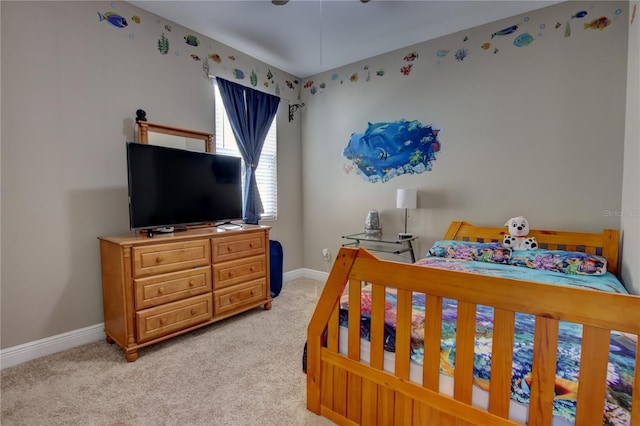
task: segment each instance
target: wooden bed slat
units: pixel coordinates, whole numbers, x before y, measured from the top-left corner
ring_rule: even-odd
[[[434,296],[426,296],[425,321],[424,358],[426,361],[423,370],[423,384],[426,388],[437,392],[439,388],[440,360],[442,324],[442,297]],[[429,361],[434,359],[434,363]]]
[[[555,394],[555,380],[557,353],[559,321],[550,318],[540,317],[536,317],[535,324],[533,358],[531,378],[531,387],[529,411],[529,420],[528,425],[533,426],[550,426],[552,423],[553,402]]]
[[[412,301],[412,292],[407,290],[398,289],[397,296],[396,340],[395,345],[396,354],[395,361],[395,375],[400,378],[407,380],[409,377],[409,369],[411,342]]]
[[[393,425],[394,419],[394,402],[395,392],[391,388],[383,386],[378,386],[378,400],[379,404],[378,409],[378,414],[377,425]]]
[[[362,411],[361,416],[363,425],[375,425],[377,420],[378,395],[378,387],[376,383],[367,379],[363,379],[362,392]]]
[[[372,297],[371,332],[370,348],[371,366],[374,368],[381,370],[383,369],[384,355],[384,334],[385,290],[384,286],[375,284],[372,284]]]
[[[454,378],[454,398],[467,404],[471,404],[472,398],[473,372],[474,351],[475,347],[476,305],[465,302],[459,302],[458,307],[456,331],[456,348]]]
[[[360,332],[359,332],[361,325],[361,292],[362,282],[357,280],[350,280],[349,287],[349,299],[348,322],[349,326],[348,339],[348,357],[355,360],[360,360]]]
[[[362,383],[363,381],[361,377],[352,373],[348,373],[347,380],[347,394],[348,398],[347,403],[347,418],[357,424],[361,423],[362,403],[362,397],[354,397],[363,395],[363,387]]]
[[[490,395],[489,400],[489,412],[508,419],[511,390],[512,368],[514,340],[515,318],[515,312],[496,309],[494,312],[494,323],[491,368]]]
[[[583,425],[601,426],[606,392],[606,383],[608,362],[609,358],[610,330],[586,326],[583,330],[580,364],[579,388],[589,389],[589,393],[578,393],[576,415],[576,424]]]

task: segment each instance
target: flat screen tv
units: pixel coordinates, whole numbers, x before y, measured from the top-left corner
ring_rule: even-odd
[[[181,226],[222,222],[228,222],[242,218],[242,204],[241,159],[236,157],[197,152],[132,142],[127,142],[128,185],[130,226],[132,230],[146,229],[151,230]]]

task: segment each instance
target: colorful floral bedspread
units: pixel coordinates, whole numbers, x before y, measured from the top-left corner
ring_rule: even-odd
[[[610,273],[600,276],[569,275],[514,266],[443,258],[429,257],[418,261],[418,265],[549,283],[557,285],[571,285],[612,292],[627,293],[621,283]],[[603,424],[612,425],[628,425],[630,421],[631,394],[637,345],[637,336],[613,331],[611,335],[607,381],[608,385]],[[582,326],[574,323],[561,322],[559,328],[559,340],[563,344],[558,350],[556,378],[556,397],[554,401],[554,414],[574,423],[575,419],[575,408],[581,344]],[[512,385],[512,399],[528,405],[534,326],[534,315],[516,313]],[[490,377],[493,312],[493,308],[478,305],[476,319],[476,343],[474,367],[474,384],[487,390]],[[455,331],[457,311],[457,301],[444,298],[441,352],[441,373],[451,375],[455,366]],[[425,294],[413,293],[412,361],[422,366],[424,331]],[[387,288],[385,315],[385,350],[395,352],[395,325],[397,301],[396,289]],[[371,286],[364,285],[361,294],[362,314],[361,327],[362,337],[368,340],[370,335]],[[340,323],[346,327],[347,322],[348,294],[344,294],[341,300]]]

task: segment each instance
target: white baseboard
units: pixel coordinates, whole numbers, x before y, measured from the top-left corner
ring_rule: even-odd
[[[105,338],[104,329],[104,324],[100,323],[95,325],[49,337],[35,341],[0,350],[0,370],[7,368],[41,357],[86,344],[101,340]],[[328,278],[328,273],[313,270],[304,268],[292,271],[283,274],[283,281],[285,282],[300,278],[308,278],[324,281]]]
[[[0,351],[0,369],[8,368],[37,358],[55,353],[75,347],[100,340],[105,338],[104,329],[104,323],[94,325],[53,336],[1,350]]]

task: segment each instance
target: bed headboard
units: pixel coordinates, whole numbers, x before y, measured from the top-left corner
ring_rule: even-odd
[[[601,255],[607,259],[607,270],[618,277],[619,231],[611,229],[604,229],[602,233],[590,233],[544,230],[530,230],[528,236],[535,237],[541,249],[575,251]],[[443,239],[485,242],[502,242],[503,236],[507,234],[507,227],[486,227],[474,226],[464,221],[456,221],[451,223]]]

